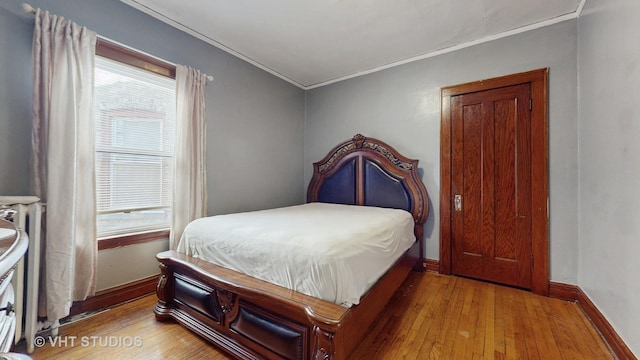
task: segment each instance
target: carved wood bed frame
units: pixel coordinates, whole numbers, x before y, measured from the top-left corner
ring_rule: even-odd
[[[428,213],[429,200],[426,189],[418,174],[417,161],[402,156],[395,149],[381,141],[358,134],[333,148],[325,158],[314,164],[314,173],[309,185],[307,195],[308,203],[313,201],[407,209],[413,215],[415,222],[414,230],[417,241],[361,299],[360,304],[347,308],[330,302],[315,298],[170,250],[157,254],[162,274],[157,287],[158,301],[154,309],[157,320],[173,319],[240,359],[345,359],[358,344],[367,330],[412,269],[422,271],[423,229]]]

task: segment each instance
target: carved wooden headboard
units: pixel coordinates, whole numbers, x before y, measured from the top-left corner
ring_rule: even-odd
[[[314,163],[314,173],[308,187],[307,196],[307,202],[322,202],[355,205],[372,206],[403,209],[408,211],[414,216],[416,238],[422,240],[423,226],[428,216],[429,200],[427,191],[418,174],[418,160],[410,159],[400,154],[391,146],[375,138],[369,138],[357,133],[352,139],[342,142],[331,150],[321,161]]]

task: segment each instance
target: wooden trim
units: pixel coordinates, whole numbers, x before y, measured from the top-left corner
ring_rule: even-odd
[[[170,78],[175,79],[176,71],[176,66],[157,59],[107,41],[103,39],[98,39],[96,46],[96,55],[102,56],[123,63]]]
[[[113,237],[98,240],[98,250],[102,250],[109,249],[143,243],[150,242],[162,239],[169,238],[170,232],[169,230],[161,230],[157,231],[149,232]]]
[[[619,359],[637,360],[638,359],[632,352],[605,317],[582,290],[581,288],[577,287],[577,302],[585,313],[589,318]]]
[[[575,301],[586,315],[591,321],[602,337],[619,359],[633,359],[637,360],[637,358],[631,351],[604,316],[579,286],[555,282],[549,282],[549,296],[563,300],[570,301]]]
[[[542,295],[548,295],[549,283],[549,228],[548,205],[548,153],[549,149],[548,134],[548,68],[527,73],[531,83],[532,109],[531,117],[532,159],[531,165],[532,217],[531,221],[533,265],[532,274],[532,292]]]
[[[526,83],[530,83],[533,106],[531,115],[532,159],[531,169],[532,183],[532,250],[533,260],[532,283],[531,292],[542,295],[548,295],[549,289],[549,273],[548,206],[548,73],[548,69],[540,69],[502,77],[441,88],[441,141],[440,158],[441,176],[440,207],[440,272],[444,274],[451,274],[451,198],[451,105],[450,100],[452,96]]]
[[[155,292],[159,277],[159,274],[126,284],[103,290],[97,292],[94,296],[90,297],[83,301],[74,302],[70,310],[69,317],[86,312],[92,311],[96,311],[108,308]]]
[[[440,264],[439,272],[448,275],[452,275],[451,252],[451,238],[452,224],[450,200],[451,198],[451,171],[452,167],[451,160],[451,107],[450,100],[451,96],[445,96],[444,90],[442,90],[441,112],[440,157],[441,176],[440,187],[440,254],[439,258]]]
[[[426,271],[428,272],[439,273],[440,271],[440,264],[438,260],[437,259],[433,259],[425,258],[423,261],[424,266]]]
[[[578,300],[578,292],[580,291],[578,286],[574,285],[555,282],[549,282],[549,291],[548,295],[551,297],[563,300],[568,301],[574,302]]]

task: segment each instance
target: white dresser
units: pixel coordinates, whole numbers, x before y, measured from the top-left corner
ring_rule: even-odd
[[[11,282],[16,266],[27,250],[29,241],[26,233],[22,230],[15,227],[13,223],[0,219],[0,359],[4,353],[9,352],[14,342],[16,327],[16,317],[13,309],[15,302],[14,290]]]

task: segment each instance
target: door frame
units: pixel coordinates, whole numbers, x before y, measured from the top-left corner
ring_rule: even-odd
[[[538,294],[548,296],[549,290],[549,257],[548,156],[548,68],[544,68],[526,72],[451,86],[441,88],[441,111],[440,160],[441,173],[440,206],[440,255],[439,259],[440,273],[448,275],[452,274],[452,252],[451,171],[452,167],[451,130],[451,97],[458,95],[527,83],[531,83],[531,141],[532,146],[531,179],[532,203],[531,225],[532,271],[532,283],[531,292]]]

